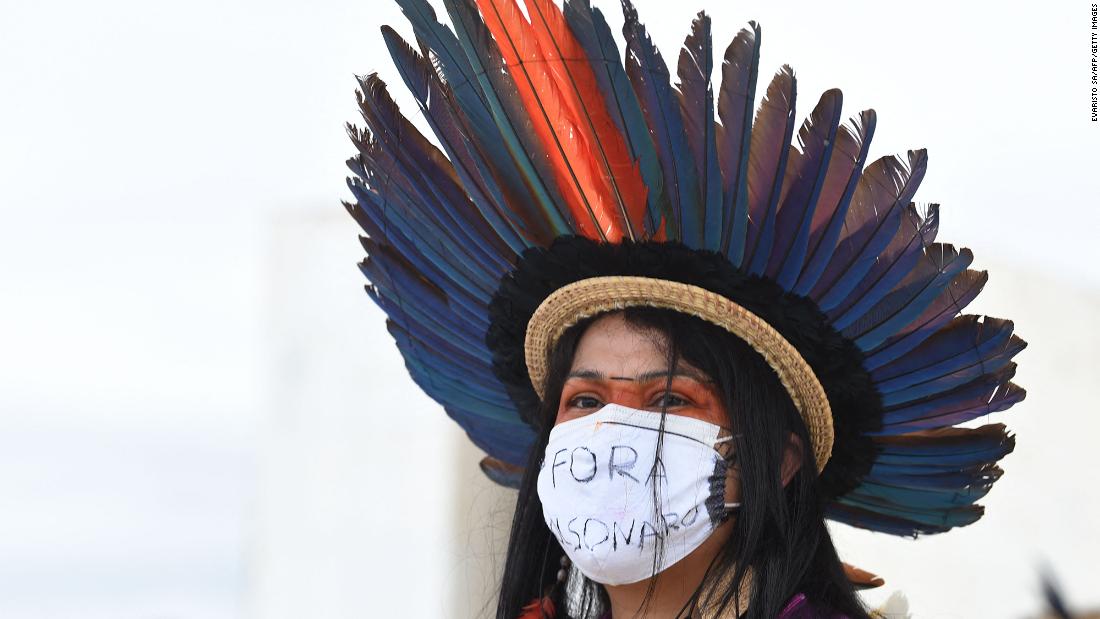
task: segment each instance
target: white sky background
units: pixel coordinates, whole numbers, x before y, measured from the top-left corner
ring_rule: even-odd
[[[341,125],[356,118],[353,74],[379,70],[408,114],[414,112],[377,32],[382,23],[410,33],[396,5],[386,2],[7,2],[0,9],[0,340],[0,617],[148,617],[211,618],[263,616],[261,550],[275,501],[262,488],[280,486],[267,454],[282,447],[271,416],[285,392],[283,365],[322,325],[327,342],[346,329],[349,346],[300,352],[321,364],[364,363],[352,400],[335,404],[361,409],[364,421],[343,427],[348,444],[378,444],[369,408],[375,397],[407,411],[407,425],[384,427],[404,438],[424,429],[458,434],[411,385],[361,287],[356,225],[343,213],[345,158],[353,152]],[[829,86],[844,90],[847,116],[873,106],[880,116],[871,157],[929,147],[929,171],[917,198],[942,203],[940,238],[972,247],[979,267],[1004,264],[1095,300],[1100,284],[1096,171],[1100,124],[1089,122],[1089,3],[697,2],[638,1],[638,11],[671,64],[698,8],[713,15],[717,54],[747,19],[763,27],[759,95],[782,62],[793,65],[799,78],[800,120]],[[1100,413],[1091,399],[1039,411],[1032,396],[1017,412],[1075,431],[1063,415]],[[344,611],[360,616],[395,591],[366,582]],[[993,548],[966,567],[995,579],[1011,556]],[[341,221],[320,235],[296,245],[293,222]],[[1034,514],[1074,510],[1073,502],[1030,496]],[[1081,452],[1071,476],[1091,473],[1095,458]],[[617,3],[595,0],[618,30]],[[417,463],[416,479],[438,479],[429,464]],[[370,467],[346,483],[370,487]],[[309,260],[302,248],[325,247],[325,259]],[[1081,355],[1084,377],[1095,374],[1096,360]],[[991,287],[1017,283],[992,272]],[[983,310],[1014,317],[1012,308],[983,306]],[[951,570],[928,557],[929,574]],[[1096,487],[1079,490],[1096,506]],[[1077,584],[1080,599],[1100,601]]]

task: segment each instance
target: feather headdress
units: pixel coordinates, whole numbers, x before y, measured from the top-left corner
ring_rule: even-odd
[[[986,283],[986,272],[971,270],[971,250],[937,242],[938,205],[916,206],[912,200],[928,166],[923,149],[866,163],[877,116],[867,109],[842,124],[841,91],[826,91],[800,126],[796,124],[797,77],[788,65],[774,73],[754,117],[761,28],[751,21],[723,51],[717,94],[711,80],[714,63],[710,18],[699,13],[676,62],[676,82],[629,1],[623,0],[625,59],[601,11],[584,0],[526,0],[525,12],[514,0],[443,0],[451,25],[444,25],[426,0],[396,0],[413,26],[414,46],[386,26],[381,31],[395,64],[437,139],[431,142],[402,114],[376,73],[360,78],[359,102],[366,128],[347,127],[359,153],[348,162],[355,202],[344,205],[365,232],[367,292],[388,316],[388,326],[413,378],[488,455],[481,468],[500,483],[515,483],[534,436],[522,413],[536,395],[521,363],[523,328],[539,303],[560,286],[598,275],[639,275],[683,281],[739,301],[782,333],[811,365],[831,402],[837,438],[821,479],[831,499],[827,516],[858,527],[902,535],[939,532],[974,522],[983,514],[977,502],[1002,473],[996,464],[1015,444],[1003,425],[957,426],[1022,401],[1025,391],[1012,383],[1014,355],[1025,347],[1010,321],[960,313]]]

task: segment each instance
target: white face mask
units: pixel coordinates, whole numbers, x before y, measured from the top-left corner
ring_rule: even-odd
[[[559,424],[552,429],[537,484],[546,523],[574,564],[588,579],[613,586],[641,581],[671,566],[699,547],[737,504],[723,503],[728,462],[713,447],[733,437],[719,438],[721,427],[698,419],[666,414],[660,455],[657,459],[662,414],[609,404],[594,413]],[[654,496],[660,500],[660,509],[655,509]]]

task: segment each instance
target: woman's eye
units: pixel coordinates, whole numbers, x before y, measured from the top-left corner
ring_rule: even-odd
[[[601,405],[600,401],[596,398],[591,396],[577,396],[570,401],[570,406],[574,408],[589,409],[599,408]]]
[[[654,404],[654,406],[661,408],[675,408],[688,404],[687,400],[677,395],[667,392],[658,397],[658,398]]]

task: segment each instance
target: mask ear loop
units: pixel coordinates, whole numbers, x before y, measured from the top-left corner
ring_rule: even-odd
[[[742,502],[723,502],[723,508],[730,512],[735,511],[742,507]],[[732,434],[729,436],[721,438],[715,440],[715,445],[717,445],[733,441],[741,436],[740,434]],[[732,462],[736,457],[736,451],[727,456],[723,457],[732,464]]]

